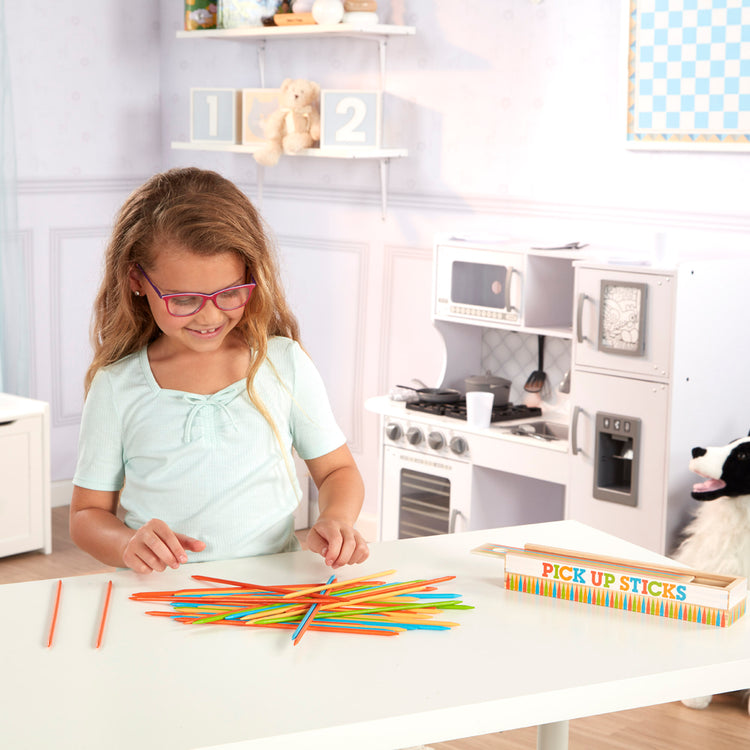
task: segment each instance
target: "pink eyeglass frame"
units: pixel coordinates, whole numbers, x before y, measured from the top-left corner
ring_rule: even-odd
[[[251,279],[251,283],[232,286],[219,290],[213,294],[209,295],[204,293],[192,292],[168,294],[162,294],[158,288],[153,282],[140,264],[136,264],[136,266],[154,290],[160,299],[164,301],[167,312],[174,317],[189,317],[200,312],[209,300],[220,310],[224,311],[238,309],[245,306],[249,302],[253,289],[258,285]],[[203,300],[197,310],[185,315],[179,315],[174,313],[169,309],[168,300],[177,297],[199,297]],[[217,297],[225,292],[244,288],[249,288],[250,292],[247,299],[244,303],[232,308],[222,308],[217,303]]]

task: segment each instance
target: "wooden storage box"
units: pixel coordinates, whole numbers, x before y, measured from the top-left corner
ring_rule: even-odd
[[[747,579],[675,567],[655,566],[636,561],[588,555],[584,553],[528,544],[522,549],[487,544],[475,551],[504,558],[505,589],[566,600],[721,627],[729,626],[746,612]]]

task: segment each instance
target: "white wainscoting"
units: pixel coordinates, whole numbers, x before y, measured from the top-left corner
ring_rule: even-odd
[[[365,309],[367,297],[367,282],[366,277],[368,245],[363,242],[338,241],[329,237],[300,237],[280,236],[279,241],[281,271],[288,300],[300,322],[302,342],[318,368],[326,385],[333,411],[354,453],[362,449],[363,380],[365,335]]]
[[[98,290],[102,269],[102,256],[111,230],[107,226],[94,227],[66,228],[52,227],[49,243],[51,307],[50,312],[52,397],[51,410],[52,428],[79,426],[83,401],[83,381],[92,356],[92,350],[88,339],[92,310],[92,303]]]
[[[126,197],[142,181],[137,178],[20,180],[18,184],[19,228],[22,234],[30,277],[31,396],[50,403],[51,474],[53,482],[73,477],[83,396],[83,378],[91,358],[89,335],[92,304],[101,277],[103,255],[115,214]]]
[[[415,377],[430,387],[437,387],[443,367],[444,353],[442,338],[430,322],[432,271],[432,248],[401,247],[387,245],[384,250],[385,260],[382,289],[383,313],[379,350],[379,389],[381,393],[386,393],[397,384],[409,384]]]

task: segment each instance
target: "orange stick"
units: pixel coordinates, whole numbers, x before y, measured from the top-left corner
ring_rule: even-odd
[[[432,584],[455,579],[454,575],[439,578],[384,586],[379,590],[362,594],[357,594],[339,597],[341,604],[355,604],[366,601],[375,599],[386,598],[395,593],[403,594],[431,590],[427,587]],[[331,604],[322,604],[321,609],[327,610],[338,606]]]
[[[112,588],[112,581],[110,580],[107,586],[106,595],[96,644],[96,649],[100,648],[101,645],[108,612]]]
[[[49,648],[52,646],[56,625],[59,609],[61,594],[62,580],[58,581],[53,612],[48,638],[47,647]]]
[[[307,595],[325,589],[327,593],[332,589],[345,587],[352,583],[356,583],[380,577],[384,577],[392,574],[396,572],[395,570],[388,570],[366,576],[344,580],[338,582],[331,585],[327,584],[301,589],[284,595],[282,598],[289,598]]]

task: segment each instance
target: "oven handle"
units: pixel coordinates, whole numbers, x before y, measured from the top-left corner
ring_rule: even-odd
[[[585,338],[582,331],[583,317],[583,307],[585,300],[590,298],[584,293],[579,293],[577,304],[576,326],[577,330],[577,339],[578,343],[583,343]]]
[[[580,451],[577,440],[578,434],[578,419],[583,410],[580,406],[576,405],[573,411],[571,423],[571,451],[572,455],[578,455]]]
[[[448,533],[455,533],[456,520],[459,516],[464,517],[460,510],[454,508],[451,512],[449,522],[449,526]]]

